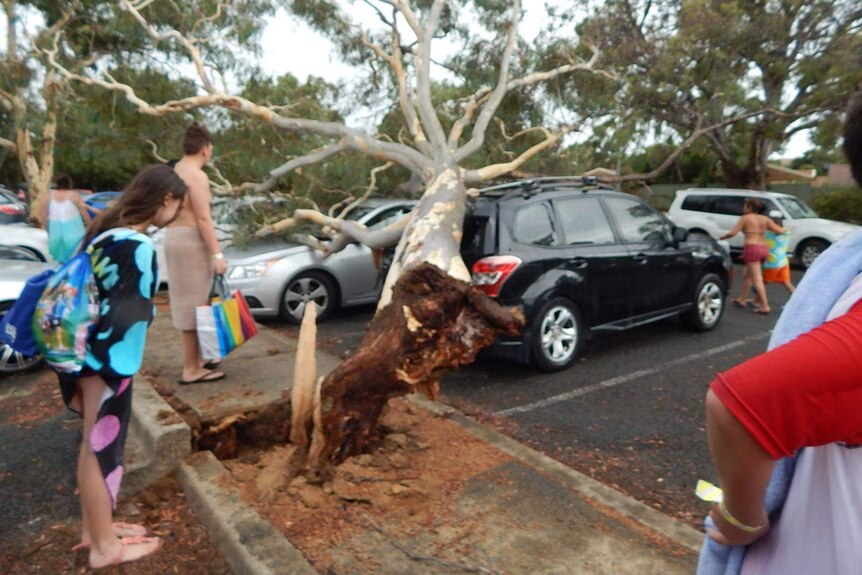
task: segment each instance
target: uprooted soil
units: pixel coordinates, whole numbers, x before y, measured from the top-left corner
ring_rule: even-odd
[[[365,533],[372,531],[394,540],[403,540],[424,531],[446,531],[437,549],[425,550],[426,554],[457,561],[459,540],[474,526],[447,522],[458,494],[469,479],[510,460],[508,456],[464,431],[453,423],[402,400],[392,400],[381,422],[382,438],[368,453],[351,458],[337,468],[331,480],[319,485],[311,484],[302,475],[279,485],[291,447],[274,447],[262,452],[248,451],[238,458],[223,462],[230,472],[229,487],[238,489],[243,499],[251,504],[295,545],[320,573],[338,573],[333,550]],[[374,573],[377,559],[357,548],[350,571],[360,573]]]

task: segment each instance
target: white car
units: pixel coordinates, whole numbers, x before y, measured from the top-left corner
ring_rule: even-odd
[[[48,248],[48,236],[45,230],[27,225],[22,223],[10,224],[0,225],[0,245],[20,247],[28,251],[41,261],[52,261]]]
[[[774,210],[780,211],[784,219],[783,225],[790,231],[789,253],[806,270],[820,254],[832,244],[862,228],[855,225],[821,218],[806,204],[792,195],[772,192],[734,189],[686,189],[678,191],[668,211],[668,215],[673,222],[689,230],[690,234],[706,234],[716,239],[733,228],[742,214],[744,200],[749,197],[758,199],[766,205],[765,215]],[[741,253],[745,237],[741,233],[729,240],[732,253]]]

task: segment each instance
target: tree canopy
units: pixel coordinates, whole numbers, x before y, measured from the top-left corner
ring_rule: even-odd
[[[618,71],[620,80],[606,92],[607,109],[617,130],[662,136],[670,129],[683,139],[699,126],[760,111],[764,113],[706,133],[711,151],[720,163],[725,183],[735,187],[764,187],[767,158],[798,131],[813,129],[820,141],[836,142],[838,119],[850,95],[862,81],[862,6],[842,0],[721,0],[607,0],[582,27],[601,34],[605,64]]]

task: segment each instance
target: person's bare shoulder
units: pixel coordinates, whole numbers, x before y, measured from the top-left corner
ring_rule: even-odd
[[[201,170],[197,168],[181,167],[178,164],[176,171],[177,173],[189,187],[191,192],[207,190],[209,181],[207,175]]]

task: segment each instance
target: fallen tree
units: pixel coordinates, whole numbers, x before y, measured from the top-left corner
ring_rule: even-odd
[[[133,86],[108,77],[83,75],[64,68],[49,50],[48,58],[61,77],[121,93],[145,115],[163,116],[202,107],[217,107],[252,117],[288,132],[329,137],[330,143],[276,167],[263,183],[240,186],[258,193],[272,189],[283,175],[346,151],[358,152],[407,168],[425,192],[409,217],[385,230],[371,233],[341,218],[312,211],[302,211],[266,231],[280,230],[303,218],[333,228],[337,239],[325,249],[334,250],[343,242],[356,240],[379,247],[398,241],[375,316],[359,349],[316,385],[316,377],[301,376],[307,387],[297,392],[304,410],[295,410],[292,436],[304,456],[310,448],[310,466],[325,473],[326,468],[366,449],[388,399],[417,391],[435,397],[443,373],[468,363],[500,333],[516,334],[524,322],[519,310],[506,309],[472,289],[470,274],[459,253],[469,187],[519,169],[529,160],[557,145],[574,126],[532,127],[504,137],[509,145],[524,137],[528,142],[509,155],[507,161],[470,168],[468,162],[482,150],[486,135],[500,105],[512,93],[571,72],[606,74],[597,68],[599,50],[584,42],[585,59],[569,53],[565,64],[545,70],[513,74],[514,62],[530,61],[517,56],[521,0],[508,1],[508,16],[498,20],[499,41],[487,43],[498,54],[494,84],[478,87],[457,100],[456,116],[445,116],[436,106],[431,83],[432,45],[444,20],[454,18],[449,1],[409,3],[405,0],[366,0],[366,4],[375,8],[387,32],[375,39],[344,21],[341,29],[379,63],[386,64],[404,127],[398,142],[339,123],[287,116],[290,107],[264,105],[226,92],[211,80],[200,51],[209,40],[150,23],[144,14],[151,0],[123,1],[125,8],[156,43],[174,42],[186,50],[200,77],[203,93],[156,105],[141,98]],[[328,14],[339,13],[336,3],[310,2]],[[309,420],[315,422],[310,444],[306,426]],[[412,42],[401,37],[403,27],[416,39]]]

